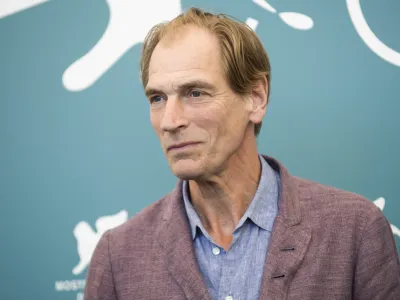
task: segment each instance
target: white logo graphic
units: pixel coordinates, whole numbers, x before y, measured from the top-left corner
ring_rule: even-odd
[[[67,68],[62,77],[64,87],[71,91],[81,91],[91,86],[106,72],[133,46],[143,41],[147,32],[154,24],[174,18],[181,12],[181,5],[180,0],[157,0],[137,1],[115,0],[106,0],[110,10],[110,18],[108,26],[100,40],[90,51]],[[382,43],[370,29],[365,19],[358,0],[346,0],[350,17],[359,35],[369,48],[381,58],[395,65],[400,67],[400,54]],[[257,5],[271,13],[276,14],[288,25],[299,30],[310,30],[313,26],[313,20],[308,16],[294,12],[279,12],[264,0],[251,0]],[[49,0],[1,0],[0,5],[0,18],[5,17],[48,1]],[[248,17],[246,22],[254,31],[258,24],[258,20]]]
[[[385,204],[385,200],[382,196],[374,201],[374,204],[382,211],[383,211]],[[392,224],[391,223],[391,227],[393,234],[398,236],[399,238],[400,236],[400,229],[394,225]]]
[[[104,34],[94,47],[85,55],[72,64],[64,73],[62,78],[64,86],[71,91],[80,91],[86,89],[99,79],[109,68],[133,46],[143,41],[145,36],[152,26],[158,23],[172,19],[178,15],[181,11],[181,7],[180,0],[152,0],[138,1],[116,0],[107,0],[110,11],[110,18],[108,26]]]
[[[48,1],[49,0],[1,0],[0,3],[0,19],[5,17],[16,13],[33,7]]]
[[[72,64],[63,74],[63,83],[66,89],[73,91],[81,91],[89,87],[94,83],[133,46],[143,41],[145,36],[152,26],[163,21],[172,19],[182,12],[180,0],[154,0],[140,1],[112,0],[107,0],[110,10],[110,20],[107,28],[103,36],[93,48],[85,55]],[[294,13],[279,13],[280,17],[288,24],[293,27],[300,29],[312,28],[312,20],[305,16]],[[254,1],[260,4],[272,8],[273,12],[277,12],[264,1]],[[247,21],[254,27],[259,23],[253,19]]]
[[[380,57],[385,60],[394,65],[400,66],[400,53],[390,48],[378,39],[372,31],[368,25],[366,21],[360,5],[360,0],[346,0],[349,13],[351,19],[353,23],[356,30],[362,39],[370,49]]]
[[[87,222],[83,221],[79,222],[75,227],[73,232],[75,237],[77,241],[77,247],[80,260],[79,264],[73,268],[72,272],[75,276],[83,272],[90,262],[93,253],[97,244],[101,237],[104,232],[108,230],[116,227],[122,224],[127,221],[128,217],[127,211],[123,210],[118,213],[114,215],[106,216],[98,218],[95,225],[97,232],[95,232],[92,228]]]
[[[115,0],[106,0],[110,11],[110,18],[109,23],[103,35],[94,47],[86,54],[80,58],[67,68],[64,73],[62,79],[64,87],[71,91],[81,91],[91,86],[105,73],[133,46],[143,41],[144,37],[153,25],[165,21],[172,19],[182,12],[180,0],[157,0],[137,1]],[[27,8],[43,3],[48,0],[7,0],[0,3],[0,18],[7,16]],[[294,28],[300,30],[307,30],[313,28],[313,22],[310,17],[294,12],[282,12],[277,14],[285,23]],[[264,0],[253,0],[254,3],[272,13],[277,13],[276,9],[274,8]],[[254,31],[257,27],[258,21],[252,18],[248,18],[246,22]]]
[[[301,30],[308,30],[312,28],[314,24],[313,25],[313,20],[309,17],[305,15],[299,13],[293,12],[282,12],[278,13],[279,17],[288,25],[296,29]],[[277,13],[277,10],[264,0],[251,0],[262,8],[272,13]],[[248,18],[246,22],[254,31],[258,25],[258,21],[252,18]]]

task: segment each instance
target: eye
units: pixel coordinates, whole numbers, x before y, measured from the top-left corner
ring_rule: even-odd
[[[150,102],[153,103],[157,103],[163,100],[163,97],[159,95],[154,96],[150,97]]]
[[[190,92],[190,96],[196,98],[200,97],[202,94],[202,92],[197,90],[192,91]]]

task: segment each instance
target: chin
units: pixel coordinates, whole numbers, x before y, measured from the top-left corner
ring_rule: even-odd
[[[202,177],[204,173],[204,171],[200,163],[191,159],[182,159],[172,162],[170,162],[170,167],[173,174],[177,177],[183,180],[194,180]]]

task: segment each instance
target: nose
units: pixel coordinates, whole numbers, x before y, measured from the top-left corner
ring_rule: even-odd
[[[165,105],[163,114],[161,122],[161,129],[164,131],[175,131],[180,128],[186,127],[188,122],[186,118],[185,119],[185,114],[184,105],[180,99],[175,97],[169,97]]]

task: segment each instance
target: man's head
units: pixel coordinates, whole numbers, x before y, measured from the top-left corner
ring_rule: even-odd
[[[268,57],[260,41],[254,32],[246,25],[222,15],[213,15],[197,9],[191,9],[170,22],[157,25],[150,31],[144,42],[141,63],[142,80],[150,105],[151,123],[159,138],[172,170],[176,176],[187,179],[207,176],[222,170],[228,159],[237,152],[246,152],[250,144],[255,146],[255,140],[259,132],[268,101],[270,78],[270,66]],[[169,147],[195,141],[197,144],[178,149]]]

